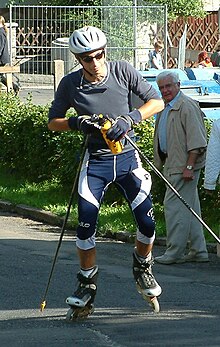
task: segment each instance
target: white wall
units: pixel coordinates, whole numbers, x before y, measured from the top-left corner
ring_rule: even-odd
[[[218,11],[220,7],[220,0],[203,0],[204,5],[204,9],[207,11]]]

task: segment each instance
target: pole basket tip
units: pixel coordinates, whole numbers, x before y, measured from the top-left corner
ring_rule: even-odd
[[[41,303],[40,310],[42,313],[45,308],[46,306],[46,301],[45,300]]]

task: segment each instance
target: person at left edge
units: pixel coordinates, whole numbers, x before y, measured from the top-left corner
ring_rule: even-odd
[[[5,22],[5,18],[4,17],[0,15],[0,66],[5,66],[9,64],[10,63],[10,59],[8,45],[8,40],[7,36],[8,30]],[[7,80],[4,74],[0,74],[0,80],[7,88]],[[13,82],[12,84],[15,94],[18,94],[19,90],[19,87],[17,83]]]
[[[95,234],[99,208],[105,192],[110,184],[114,182],[124,194],[129,203],[135,217],[138,227],[133,258],[134,262],[133,270],[135,279],[140,281],[144,290],[150,291],[156,295],[160,295],[161,289],[151,271],[152,259],[151,253],[155,236],[154,222],[150,192],[151,186],[150,174],[143,169],[138,154],[128,142],[122,138],[126,134],[134,139],[133,126],[150,117],[163,109],[164,103],[154,88],[126,61],[107,61],[106,54],[106,36],[99,28],[88,26],[74,31],[69,40],[70,50],[81,65],[80,69],[63,77],[58,87],[55,98],[49,111],[49,129],[53,131],[61,131],[78,130],[90,135],[88,141],[88,147],[79,179],[78,190],[78,218],[77,239],[76,243],[79,259],[80,270],[77,276],[80,283],[78,289],[72,297],[67,298],[67,302],[72,302],[76,299],[78,303],[88,291],[90,296],[89,304],[93,303],[96,293],[98,269],[96,262],[96,253]],[[119,154],[113,155],[105,142],[101,133],[94,125],[92,118],[93,114],[107,115],[115,121],[107,133],[108,139],[112,141],[123,140],[124,150]],[[139,109],[131,109],[131,93],[137,94],[144,103]],[[67,119],[66,114],[67,110],[73,106],[78,116]]]

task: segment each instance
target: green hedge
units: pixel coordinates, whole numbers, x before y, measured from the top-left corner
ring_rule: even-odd
[[[49,131],[47,127],[47,122],[48,106],[43,106],[35,105],[29,100],[25,103],[20,102],[20,99],[11,94],[2,93],[0,96],[0,154],[1,162],[8,168],[20,175],[32,180],[40,180],[49,179],[55,177],[65,178],[67,181],[69,176],[72,178],[73,173],[78,162],[82,140],[82,135],[78,133],[64,132],[66,133],[57,133]]]

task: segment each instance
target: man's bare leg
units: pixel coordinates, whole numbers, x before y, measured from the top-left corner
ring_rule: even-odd
[[[146,258],[151,251],[152,251],[153,245],[154,244],[145,244],[137,240],[136,241],[136,250],[138,255],[142,257]]]
[[[96,258],[96,248],[94,248],[87,250],[82,250],[78,248],[77,249],[78,254],[80,261],[80,267],[85,270],[93,268],[95,266]]]

